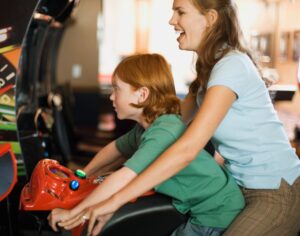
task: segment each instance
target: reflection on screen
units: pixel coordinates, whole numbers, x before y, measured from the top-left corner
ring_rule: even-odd
[[[69,175],[61,170],[56,168],[50,168],[50,171],[57,176],[63,178],[69,178]]]

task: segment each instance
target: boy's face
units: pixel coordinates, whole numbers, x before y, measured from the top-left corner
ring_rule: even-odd
[[[130,105],[131,104],[137,104],[139,103],[140,91],[137,89],[136,91],[130,84],[123,82],[120,78],[116,77],[113,82],[112,87],[112,94],[110,95],[110,99],[113,103],[113,107],[114,107],[116,112],[119,119],[124,119],[139,120],[140,117],[142,112],[142,109],[136,108]]]

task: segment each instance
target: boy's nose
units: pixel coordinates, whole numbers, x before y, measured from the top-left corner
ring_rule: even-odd
[[[109,98],[112,102],[113,100],[113,94],[112,92]]]

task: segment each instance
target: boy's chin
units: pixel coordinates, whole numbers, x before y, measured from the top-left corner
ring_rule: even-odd
[[[120,121],[121,120],[127,119],[126,118],[118,114],[117,113],[117,117]]]

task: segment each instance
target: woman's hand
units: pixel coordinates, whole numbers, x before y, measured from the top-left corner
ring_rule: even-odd
[[[101,202],[90,208],[89,213],[88,235],[98,235],[101,231],[103,227],[112,216],[113,216],[114,212],[118,210],[121,205],[118,205],[114,199],[113,197]]]
[[[106,214],[108,215],[103,215],[93,218],[93,220],[90,219],[88,227],[88,236],[92,235],[93,236],[97,236],[102,230],[105,224],[110,220],[113,215],[114,214]]]
[[[58,230],[57,225],[59,222],[67,220],[71,218],[72,216],[70,210],[67,210],[59,208],[56,208],[51,211],[47,218],[49,223],[49,224],[53,230],[57,232]]]

